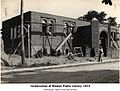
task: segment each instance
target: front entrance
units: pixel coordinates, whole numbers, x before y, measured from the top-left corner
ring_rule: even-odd
[[[102,48],[103,46],[104,57],[108,56],[107,55],[107,51],[108,41],[108,37],[105,31],[103,31],[100,33],[100,38]]]

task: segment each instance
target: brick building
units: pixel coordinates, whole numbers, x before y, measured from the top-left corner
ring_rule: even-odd
[[[111,27],[111,26],[103,24],[99,24],[98,20],[94,19],[90,22],[88,22],[71,18],[60,16],[53,15],[44,13],[30,11],[25,13],[24,14],[24,24],[25,44],[25,53],[27,58],[27,56],[31,56],[34,54],[42,48],[47,50],[50,55],[50,49],[55,49],[59,46],[62,41],[64,41],[67,35],[71,32],[72,32],[72,35],[67,41],[60,49],[60,50],[63,55],[66,54],[67,50],[74,49],[74,47],[81,47],[85,56],[90,56],[90,52],[92,48],[94,48],[97,56],[98,52],[99,44],[102,44],[104,51],[104,56],[108,56],[106,55],[109,54],[109,49],[113,46],[112,43],[113,40],[115,45],[116,46],[118,46],[118,42],[117,44],[118,39],[117,37],[119,33],[117,31],[113,31]],[[2,22],[4,23],[2,25],[3,29],[2,30],[5,52],[8,53],[12,54],[13,53],[22,54],[20,53],[21,47],[20,49],[21,39],[20,31],[21,33],[20,26],[20,16],[17,16]],[[111,35],[113,39],[112,41],[111,37]]]

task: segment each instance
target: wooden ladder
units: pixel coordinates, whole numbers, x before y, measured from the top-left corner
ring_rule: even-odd
[[[74,50],[76,54],[73,55],[79,55],[83,56],[83,52],[81,47],[75,47]],[[76,51],[78,48],[79,50],[79,52],[77,54]]]

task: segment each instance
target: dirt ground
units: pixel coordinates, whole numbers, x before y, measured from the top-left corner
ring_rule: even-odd
[[[98,70],[96,71],[85,71],[69,72],[45,72],[47,71],[41,72],[43,71],[37,72],[29,72],[12,74],[6,75],[7,76],[2,75],[2,83],[119,83],[119,71],[117,70]]]
[[[54,57],[48,56],[50,57],[45,56],[41,58],[35,58],[25,59],[25,66],[27,67],[31,67],[44,66],[59,65],[64,64],[79,63],[88,62],[92,62],[95,61],[93,62],[97,61],[98,58],[96,57],[97,58],[91,57],[77,57],[77,56],[73,58],[75,59],[69,60],[67,57],[67,55],[63,56]],[[7,60],[11,68],[12,67],[20,67],[21,65],[21,57],[17,55],[11,55],[9,59],[9,56]],[[103,60],[109,59],[111,58],[105,57],[104,56]]]
[[[2,76],[1,81],[2,79],[2,83],[119,83],[119,69],[118,71],[119,63],[117,62],[112,62],[104,64],[100,64],[85,66],[70,67],[54,69],[44,70],[37,70],[25,72],[19,72],[5,73],[1,74]],[[60,58],[56,58],[51,62],[55,62],[54,63],[57,61],[59,64],[59,62],[64,63],[64,60],[57,60]],[[79,58],[82,59],[77,62],[83,62],[90,61],[88,59],[84,58]],[[36,64],[37,61],[29,60],[26,62],[32,61],[32,62],[28,64]],[[38,60],[38,63],[42,63],[47,61],[44,59],[45,60]],[[49,57],[45,58],[47,59],[49,59],[48,61],[53,60]],[[84,60],[86,59],[86,61]]]

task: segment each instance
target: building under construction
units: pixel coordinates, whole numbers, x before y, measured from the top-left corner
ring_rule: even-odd
[[[110,26],[107,24],[100,24],[98,20],[94,18],[91,22],[88,22],[71,18],[60,16],[53,15],[44,13],[30,11],[25,13],[24,14],[24,28],[25,54],[26,57],[32,57],[39,52],[43,53],[42,55],[48,56],[49,55],[57,55],[54,53],[60,53],[58,54],[64,55],[71,51],[71,52],[76,53],[76,49],[78,48],[82,52],[82,56],[93,56],[91,55],[90,55],[92,50],[94,49],[95,53],[95,55],[99,55],[98,54],[99,45],[101,44],[103,48],[104,54],[104,56],[110,56],[113,50],[118,50],[119,46],[119,42],[118,44],[119,38],[119,33],[117,28],[114,28]],[[21,22],[21,18],[20,16],[16,16],[3,22],[2,27],[3,27],[2,32],[2,36],[4,43],[4,49],[7,54],[17,54],[21,55],[21,31],[20,27]],[[38,58],[41,55],[37,55]]]

